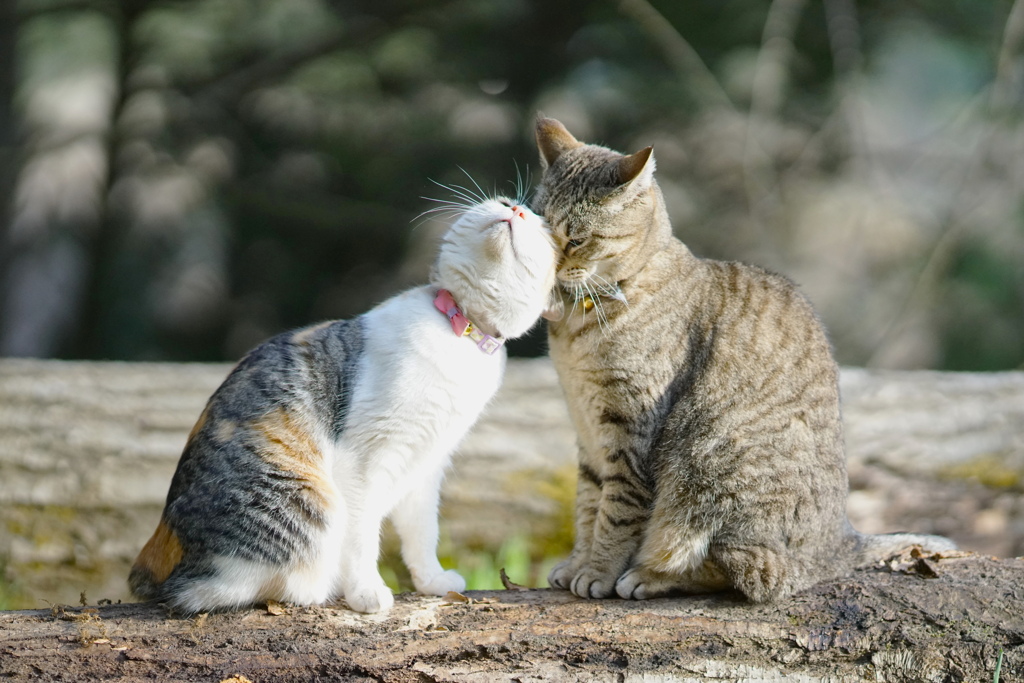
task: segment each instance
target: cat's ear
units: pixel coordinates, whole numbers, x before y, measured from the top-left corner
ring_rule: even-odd
[[[653,156],[653,147],[649,146],[633,154],[624,156],[616,162],[616,174],[619,185],[626,185],[639,178],[643,182],[647,182],[653,175],[655,164]]]
[[[561,122],[555,119],[538,116],[536,127],[536,138],[541,160],[542,170],[555,163],[559,156],[566,151],[581,146],[580,142],[573,137]]]
[[[562,319],[564,315],[564,303],[558,288],[556,285],[549,293],[549,297],[547,305],[542,314],[543,318],[550,321],[557,321]]]

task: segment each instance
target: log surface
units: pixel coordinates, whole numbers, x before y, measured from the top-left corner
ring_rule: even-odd
[[[342,605],[318,608],[258,608],[185,620],[172,618],[156,605],[118,605],[0,613],[0,677],[44,681],[90,680],[263,681],[616,681],[786,680],[807,682],[886,681],[991,681],[1001,651],[1001,681],[1020,681],[1024,671],[1024,559],[997,560],[974,555],[947,559],[904,559],[888,566],[858,571],[851,578],[823,583],[778,605],[750,606],[733,595],[630,601],[585,601],[558,590],[473,592],[444,599],[403,595],[387,615],[357,615]]]

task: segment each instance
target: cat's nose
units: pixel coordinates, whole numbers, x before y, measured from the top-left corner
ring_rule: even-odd
[[[516,216],[522,219],[525,219],[525,215],[518,205],[516,205],[511,207],[511,210],[514,216]]]

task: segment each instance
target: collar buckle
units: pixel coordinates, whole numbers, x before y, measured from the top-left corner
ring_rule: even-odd
[[[474,341],[479,349],[489,355],[493,355],[504,343],[505,339],[480,332],[472,322],[462,313],[450,292],[445,289],[440,289],[433,302],[436,309],[448,318],[452,326],[453,331],[458,337],[468,336]]]

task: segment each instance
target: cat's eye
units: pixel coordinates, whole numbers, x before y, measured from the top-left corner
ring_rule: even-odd
[[[511,201],[508,200],[503,198],[499,198],[497,201],[504,206],[507,207],[511,208],[513,206]]]
[[[579,238],[575,239],[571,239],[567,241],[567,247],[573,249],[577,248],[586,242],[586,238]]]

